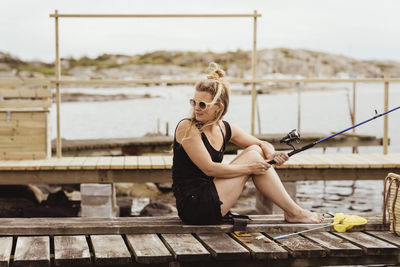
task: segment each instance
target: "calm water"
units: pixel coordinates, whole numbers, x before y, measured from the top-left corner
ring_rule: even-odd
[[[107,89],[103,88],[93,89],[65,89],[66,91],[102,94],[149,94],[158,98],[100,102],[88,102],[62,103],[61,108],[61,132],[63,138],[72,139],[135,137],[151,132],[156,132],[158,118],[161,123],[161,132],[165,132],[165,124],[169,122],[171,134],[177,122],[182,118],[191,114],[188,100],[193,94],[193,86],[172,86],[170,87],[146,87]],[[346,128],[351,125],[348,102],[352,95],[352,84],[336,84],[337,90],[301,92],[300,97],[297,92],[263,95],[258,96],[262,133],[286,133],[298,126],[298,101],[301,101],[301,124],[300,131],[307,132],[332,133]],[[381,211],[382,195],[383,186],[382,181],[335,181],[321,182],[298,182],[298,201],[304,205],[314,210],[323,211],[331,210],[338,211]],[[379,113],[383,112],[383,84],[366,84],[357,84],[357,96],[356,121],[361,122],[373,116],[375,108]],[[250,132],[250,116],[251,96],[232,94],[230,108],[225,119]],[[395,111],[389,115],[389,137],[391,138],[390,153],[400,153],[400,111]],[[357,128],[357,133],[374,135],[379,137],[383,136],[383,119],[380,118]],[[389,109],[400,105],[400,84],[390,84],[390,90]],[[382,147],[360,147],[360,153],[382,153]],[[55,106],[52,110],[53,139],[56,135],[56,121]],[[338,148],[329,148],[326,153],[338,153]],[[350,153],[350,148],[341,148],[339,153]],[[308,153],[321,153],[320,149],[306,151]],[[321,86],[333,86],[325,84]]]

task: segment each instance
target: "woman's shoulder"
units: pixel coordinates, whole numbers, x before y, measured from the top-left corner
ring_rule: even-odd
[[[200,132],[199,131],[192,123],[190,119],[182,119],[178,124],[176,128],[175,139],[180,143],[182,139],[184,139],[192,137],[198,134]]]

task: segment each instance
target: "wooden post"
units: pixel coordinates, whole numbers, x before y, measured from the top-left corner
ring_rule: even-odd
[[[60,123],[60,105],[61,99],[60,88],[61,68],[59,52],[59,39],[58,14],[58,10],[55,10],[55,25],[56,57],[55,63],[56,81],[56,99],[57,121],[57,145],[56,150],[57,156],[58,158],[62,157],[62,146],[61,142]]]
[[[383,154],[388,154],[388,116],[384,116],[384,124],[383,143]],[[389,99],[389,83],[388,78],[389,80],[389,75],[385,75],[384,78],[385,78],[384,87],[384,112],[386,112],[388,111]]]
[[[298,124],[297,129],[300,133],[301,131],[301,86],[298,86],[297,90],[298,100],[297,114],[298,116]],[[305,88],[306,84],[306,83],[304,83],[303,85]]]
[[[256,80],[255,82],[256,76],[256,71],[257,51],[257,40],[256,42],[257,36],[257,12],[255,9],[254,14],[253,43],[252,64],[252,96],[251,117],[251,134],[254,135],[255,133],[255,119],[256,99],[257,95],[256,88]]]
[[[351,117],[352,121],[352,125],[355,125],[356,119],[356,80],[354,80],[353,83],[353,94],[352,111]],[[353,147],[352,150],[353,153],[358,153],[358,147]],[[356,130],[354,127],[352,130],[353,134],[354,132],[355,134]]]

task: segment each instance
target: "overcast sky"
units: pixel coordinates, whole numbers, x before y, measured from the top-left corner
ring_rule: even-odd
[[[185,0],[70,0],[0,0],[0,52],[7,52],[26,60],[38,59],[52,62],[55,58],[54,19],[48,16],[57,8],[59,13],[152,14],[163,13],[178,14],[193,13],[197,14],[234,13],[251,13],[256,10],[263,15],[258,20],[258,32],[257,45],[258,49],[280,47],[308,49],[344,55],[360,59],[400,60],[400,1],[396,0],[231,0],[222,1],[214,0],[189,1]],[[200,18],[150,19],[146,18],[124,19],[90,19],[60,18],[60,52],[62,57],[96,56],[103,53],[135,54],[157,50],[186,50],[203,51],[210,50],[218,52],[237,49],[248,50],[252,48],[252,18]]]

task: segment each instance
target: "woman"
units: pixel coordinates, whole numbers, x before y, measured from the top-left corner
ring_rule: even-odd
[[[230,90],[227,83],[222,79],[225,74],[216,63],[211,63],[212,71],[208,78],[196,83],[194,97],[189,101],[193,108],[193,112],[191,118],[181,120],[175,129],[173,167],[173,187],[178,213],[183,222],[187,224],[218,224],[238,199],[248,179],[252,178],[257,189],[264,195],[284,210],[285,220],[289,222],[312,223],[319,223],[324,219],[322,215],[301,208],[290,198],[273,167],[266,162],[274,159],[277,165],[281,165],[289,159],[288,154],[281,152],[276,152],[271,144],[260,140],[248,134],[238,127],[221,119],[228,111]],[[244,149],[229,165],[221,163],[226,145],[229,141]]]

